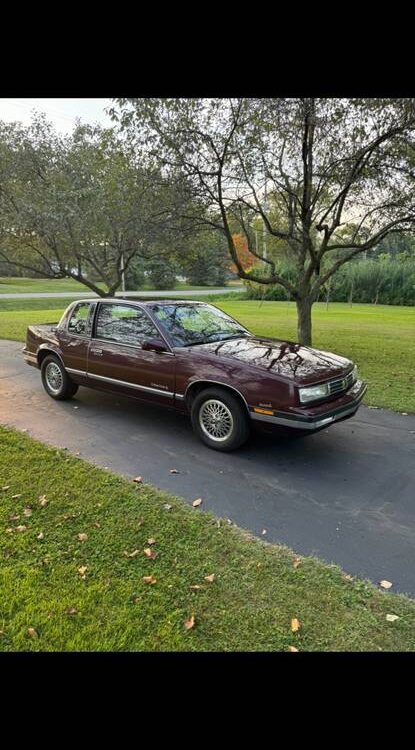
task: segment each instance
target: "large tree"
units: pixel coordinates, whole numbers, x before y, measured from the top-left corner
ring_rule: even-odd
[[[118,99],[112,114],[130,134],[138,154],[158,159],[166,175],[183,174],[191,182],[201,213],[186,216],[195,223],[208,222],[224,234],[230,254],[240,277],[261,283],[281,285],[296,302],[298,313],[298,340],[304,344],[312,344],[311,309],[322,287],[340,267],[359,254],[372,248],[391,233],[410,231],[415,223],[415,196],[413,177],[407,166],[407,158],[415,136],[415,104],[413,99],[149,99]],[[268,236],[283,241],[295,267],[295,281],[289,280],[280,274],[275,255],[266,253],[266,243],[255,242],[254,226],[259,217]],[[235,221],[246,238],[250,251],[259,261],[248,271],[240,261],[235,242]]]
[[[182,196],[181,186],[169,183],[160,175],[160,169],[147,163],[145,169],[124,139],[116,135],[113,128],[78,125],[70,136],[59,136],[41,115],[26,128],[17,124],[0,123],[0,258],[12,267],[51,278],[69,277],[78,280],[100,296],[111,295],[120,287],[123,272],[127,271],[133,259],[147,260],[160,256],[160,239],[167,246],[174,214]],[[98,282],[105,282],[105,291]]]

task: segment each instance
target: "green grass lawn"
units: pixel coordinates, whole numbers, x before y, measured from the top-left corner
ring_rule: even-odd
[[[415,651],[415,601],[377,589],[373,584],[348,577],[339,568],[308,557],[301,558],[298,567],[294,567],[295,554],[287,548],[266,543],[146,484],[137,485],[67,454],[65,450],[50,448],[10,429],[0,428],[0,592],[0,651],[288,651],[291,646],[301,651]],[[143,550],[152,549],[157,555],[154,560],[146,557]],[[293,618],[299,620],[299,631],[291,632]],[[188,631],[183,625],[193,617],[195,625]],[[394,622],[387,621],[386,615],[398,615]],[[150,575],[157,581],[153,584],[143,580]]]
[[[72,292],[75,294],[78,292],[89,292],[88,288],[73,279],[38,279],[19,277],[0,277],[0,295],[8,293],[39,293],[54,292],[58,293],[62,292]],[[105,288],[104,284],[97,285]]]
[[[313,314],[314,346],[349,357],[358,364],[361,373],[369,386],[365,404],[409,412],[415,412],[415,307],[406,307],[358,304],[352,306],[342,303],[332,303],[327,311],[324,302],[314,305]],[[246,301],[241,299],[213,297],[214,303],[239,320],[258,335],[296,339],[296,312],[294,303]],[[0,338],[24,341],[28,324],[57,322],[70,300],[59,301],[53,300],[0,300]]]

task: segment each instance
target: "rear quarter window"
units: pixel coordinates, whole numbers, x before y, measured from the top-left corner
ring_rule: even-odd
[[[79,302],[74,308],[70,314],[67,327],[68,332],[74,335],[87,336],[91,336],[92,324],[92,303]]]

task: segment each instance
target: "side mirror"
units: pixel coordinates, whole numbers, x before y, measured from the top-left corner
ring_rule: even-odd
[[[144,341],[142,345],[142,349],[146,351],[167,352],[168,350],[165,343],[162,339],[156,338],[149,338]]]

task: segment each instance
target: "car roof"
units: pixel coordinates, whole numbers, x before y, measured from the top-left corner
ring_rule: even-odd
[[[70,304],[76,304],[80,302],[90,303],[99,301],[103,302],[116,303],[128,302],[130,304],[136,304],[142,306],[167,305],[180,305],[184,304],[189,305],[194,305],[207,304],[201,301],[198,301],[182,299],[173,299],[145,298],[141,299],[136,297],[120,296],[116,297],[103,297],[85,298],[75,301]]]

